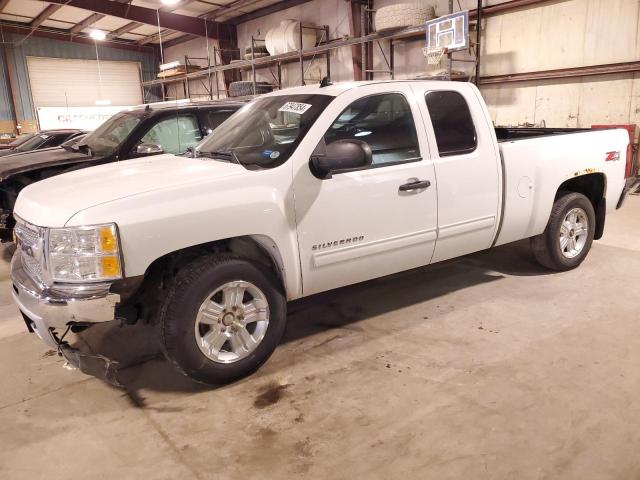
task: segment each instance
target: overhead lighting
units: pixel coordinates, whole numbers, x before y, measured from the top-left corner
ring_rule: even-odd
[[[106,106],[111,105],[112,101],[108,99],[105,99],[101,100],[96,100],[95,103],[98,106]]]
[[[178,3],[179,3],[180,0],[161,0],[161,4],[162,3],[165,5],[174,5]]]
[[[100,41],[105,40],[106,38],[106,33],[101,30],[96,29],[92,29],[90,33],[90,37],[95,40]]]

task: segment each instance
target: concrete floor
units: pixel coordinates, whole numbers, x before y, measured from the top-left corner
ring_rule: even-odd
[[[605,235],[579,270],[553,275],[535,266],[525,242],[336,291],[292,305],[285,342],[260,372],[245,380],[219,389],[207,389],[175,374],[149,345],[152,331],[108,328],[79,340],[95,351],[120,351],[122,390],[77,371],[71,371],[31,334],[27,334],[10,300],[7,280],[0,287],[0,479],[177,479],[377,478],[490,479],[640,479],[640,327],[637,297],[640,275],[640,197],[631,197],[624,209],[609,218]],[[131,338],[130,351],[123,351],[126,338]],[[7,265],[1,265],[0,275],[6,279]]]

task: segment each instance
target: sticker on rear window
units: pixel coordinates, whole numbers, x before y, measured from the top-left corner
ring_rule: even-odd
[[[302,115],[310,108],[313,106],[310,104],[295,102],[288,102],[278,109],[280,110],[278,111],[294,113]]]

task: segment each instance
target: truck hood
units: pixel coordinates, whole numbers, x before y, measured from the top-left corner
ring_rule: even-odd
[[[25,152],[20,152],[8,151],[10,153],[0,159],[0,180],[4,179],[11,175],[44,167],[86,161],[98,161],[103,157],[92,157],[80,152],[68,151],[61,147],[50,148]]]
[[[212,159],[195,159],[170,155],[161,155],[142,159],[122,161],[74,171],[32,184],[23,189],[18,198],[14,210],[16,215],[35,225],[49,227],[61,227],[78,212],[97,205],[148,192],[187,184],[208,182],[230,176],[248,174],[247,170],[240,165]]]

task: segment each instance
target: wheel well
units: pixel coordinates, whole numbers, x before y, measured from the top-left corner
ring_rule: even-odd
[[[593,173],[575,177],[563,182],[557,190],[556,199],[563,195],[566,192],[576,192],[585,195],[592,203],[596,216],[595,240],[600,239],[603,235],[606,213],[606,200],[605,196],[606,186],[606,179],[604,173]]]
[[[143,276],[132,279],[123,279],[122,289],[116,288],[121,296],[121,302],[118,307],[117,315],[127,323],[131,324],[141,320],[148,323],[154,319],[163,296],[180,269],[185,265],[199,257],[213,253],[230,253],[242,258],[255,261],[269,268],[279,280],[282,289],[285,290],[284,266],[276,244],[269,237],[261,235],[254,235],[224,239],[188,247],[167,254],[155,260],[147,269]]]

